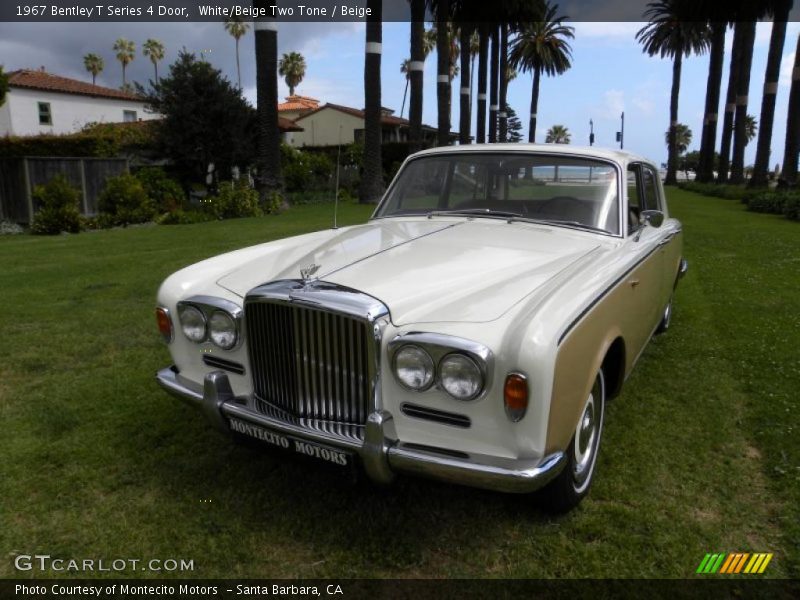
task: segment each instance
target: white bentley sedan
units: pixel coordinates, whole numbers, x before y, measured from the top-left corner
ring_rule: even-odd
[[[370,221],[363,225],[322,231],[250,247],[200,262],[171,275],[158,290],[157,325],[171,352],[173,364],[157,373],[162,388],[196,406],[221,432],[258,439],[265,446],[314,457],[341,467],[363,469],[375,482],[388,483],[401,472],[506,492],[539,492],[546,505],[561,512],[575,506],[590,489],[602,437],[606,401],[617,394],[652,335],[669,327],[676,284],[685,271],[680,222],[670,217],[657,169],[651,162],[624,152],[556,145],[493,144],[442,148],[416,153],[405,161]]]

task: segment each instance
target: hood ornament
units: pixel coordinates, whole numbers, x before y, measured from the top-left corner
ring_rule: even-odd
[[[312,277],[319,269],[321,265],[313,264],[312,264],[300,269],[300,273],[301,277],[304,282],[308,282]]]

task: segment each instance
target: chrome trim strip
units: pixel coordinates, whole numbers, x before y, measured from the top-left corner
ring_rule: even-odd
[[[459,458],[444,452],[440,453],[400,443],[389,449],[389,465],[394,469],[412,474],[474,487],[511,493],[529,493],[543,487],[559,473],[566,463],[566,457],[563,452],[558,452],[541,459],[508,459],[470,453],[468,458]]]

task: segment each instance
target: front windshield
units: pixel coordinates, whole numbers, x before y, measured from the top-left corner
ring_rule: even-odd
[[[596,230],[616,235],[620,234],[617,171],[611,163],[579,157],[537,153],[486,153],[467,152],[421,157],[410,161],[401,172],[375,216],[381,217],[436,213],[456,213],[491,216],[496,215],[522,218]]]

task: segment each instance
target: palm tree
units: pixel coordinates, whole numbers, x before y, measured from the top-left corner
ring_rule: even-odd
[[[149,38],[143,45],[143,55],[149,58],[152,63],[153,63],[155,72],[155,82],[158,83],[158,63],[165,58],[165,48],[162,42],[155,39]]]
[[[571,140],[571,135],[567,127],[557,124],[547,130],[545,142],[547,143],[564,144],[570,144]]]
[[[767,186],[770,153],[777,91],[780,72],[780,65],[785,41],[788,16],[793,4],[793,0],[778,0],[775,5],[774,16],[766,69],[765,73],[764,92],[762,99],[759,135],[753,173],[750,183],[753,186]]]
[[[85,68],[92,76],[92,84],[96,86],[96,77],[104,70],[104,61],[102,57],[93,53],[86,54],[83,59]]]
[[[420,149],[422,144],[423,80],[423,73],[425,56],[424,45],[425,31],[424,27],[425,11],[425,0],[410,0],[411,10],[410,52],[409,75],[410,88],[409,117],[410,124],[409,129],[410,146],[414,150]]]
[[[124,38],[118,38],[113,47],[117,60],[122,64],[122,84],[124,88],[127,84],[126,75],[126,68],[128,64],[134,60],[136,51],[135,43]]]
[[[450,38],[447,26],[450,8],[449,0],[437,0],[436,12],[437,85],[438,131],[437,138],[437,145],[444,146],[449,144],[450,123],[451,67],[451,55]]]
[[[737,78],[737,86],[736,105],[734,117],[733,142],[733,148],[731,162],[730,182],[736,184],[744,183],[745,178],[744,157],[747,135],[747,97],[749,92],[753,50],[755,41],[756,27],[756,20],[744,23],[744,34]]]
[[[745,146],[749,144],[753,139],[755,139],[759,129],[758,123],[753,115],[747,114],[744,120],[745,142]]]
[[[675,138],[675,128],[678,124],[678,102],[683,54],[695,53],[699,54],[707,50],[710,40],[708,23],[692,21],[693,0],[658,0],[649,3],[644,15],[650,22],[636,34],[636,39],[643,44],[643,51],[651,56],[671,57],[673,61],[673,71],[670,110],[670,129],[672,133],[668,146],[668,164],[665,184],[675,184],[678,165],[678,156]]]
[[[239,49],[240,40],[246,33],[249,28],[249,24],[246,22],[239,19],[234,19],[225,22],[225,30],[235,39],[236,51],[237,79],[239,89],[241,89],[241,75]]]
[[[405,77],[405,87],[404,91],[403,100],[401,106],[400,118],[402,118],[404,113],[404,109],[408,92],[410,81],[410,68],[411,59],[404,59],[401,64],[400,71]]]
[[[788,104],[784,157],[782,172],[783,177],[788,183],[793,183],[797,180],[798,170],[798,156],[800,152],[800,34],[798,37],[793,68],[794,75],[792,79]]]
[[[674,128],[675,142],[678,154],[681,155],[685,153],[692,141],[693,135],[692,130],[685,124],[681,123],[677,123]],[[665,142],[669,147],[670,139],[670,128],[665,133]]]
[[[276,194],[281,194],[283,185],[281,173],[280,132],[278,124],[277,35],[277,22],[273,19],[263,19],[255,22],[256,91],[257,99],[257,184],[261,202],[265,204]],[[269,11],[270,0],[253,0],[253,7],[259,11]]]
[[[706,91],[705,109],[699,156],[699,162],[696,175],[698,181],[707,182],[713,180],[714,158],[718,118],[717,113],[720,99],[721,83],[723,72],[725,36],[728,25],[726,21],[713,21],[711,25],[711,35],[709,68]]]
[[[722,127],[720,153],[717,181],[721,183],[728,181],[730,164],[730,154],[733,131],[737,86],[742,49],[742,43],[746,22],[736,22],[734,26],[734,33],[732,51],[728,79],[728,85],[726,95],[725,110]]]
[[[382,33],[382,0],[367,0],[367,8],[371,13],[372,18],[367,20],[364,71],[365,124],[364,141],[363,171],[359,193],[359,202],[364,203],[377,203],[383,192],[381,148],[382,139],[381,120],[381,55]]]
[[[473,37],[473,25],[461,22],[460,27],[460,42],[461,64],[460,76],[461,80],[460,93],[460,109],[459,140],[460,144],[469,144],[471,139],[470,131],[471,121],[471,81],[472,73],[470,61],[471,57],[471,41]]]
[[[488,57],[489,59],[489,28],[487,23],[481,22],[478,30],[479,38],[478,75],[477,115],[476,124],[476,143],[484,143],[486,140],[486,113],[487,91]]]
[[[279,74],[284,77],[286,83],[289,88],[289,95],[293,97],[295,89],[300,83],[304,77],[306,69],[306,65],[304,57],[298,52],[292,52],[288,53],[284,53],[279,63]]]
[[[543,73],[552,76],[563,73],[571,67],[571,48],[567,40],[574,39],[574,28],[563,24],[567,16],[557,16],[558,4],[551,5],[549,0],[544,5],[543,20],[522,23],[518,35],[510,43],[510,64],[516,69],[533,73],[528,141],[532,143],[535,138],[540,82],[540,78]]]

